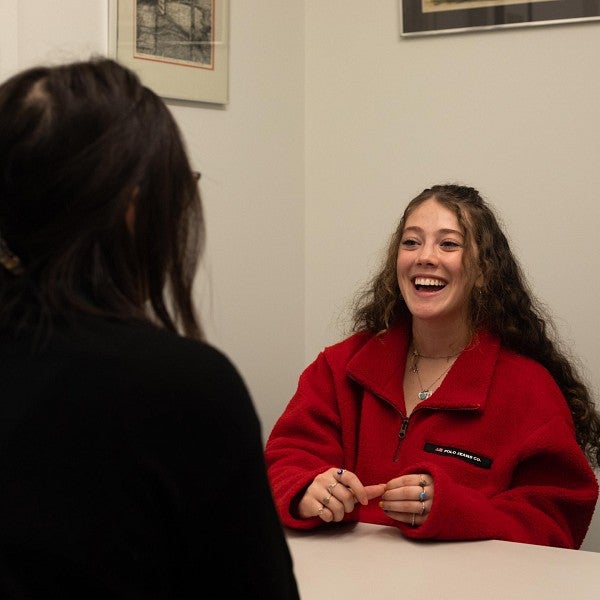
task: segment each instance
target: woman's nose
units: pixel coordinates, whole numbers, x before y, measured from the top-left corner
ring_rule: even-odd
[[[434,264],[436,259],[434,250],[432,245],[427,244],[423,244],[420,249],[417,258],[417,264]]]

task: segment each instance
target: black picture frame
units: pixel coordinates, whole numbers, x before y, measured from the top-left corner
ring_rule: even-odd
[[[459,33],[469,31],[536,25],[547,25],[596,20],[600,20],[600,0],[537,0],[530,2],[482,0],[399,0],[400,24],[401,36],[405,37],[438,34]]]

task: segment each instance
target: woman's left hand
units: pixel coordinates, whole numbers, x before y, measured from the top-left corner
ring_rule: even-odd
[[[387,483],[379,505],[389,517],[415,527],[421,525],[426,521],[432,505],[434,494],[434,484],[432,476],[428,474],[411,474],[392,479]]]

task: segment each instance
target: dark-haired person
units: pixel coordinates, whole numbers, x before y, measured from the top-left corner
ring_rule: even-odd
[[[180,132],[167,106],[130,71],[112,60],[99,58],[62,65],[35,67],[14,75],[0,86],[0,595],[3,599],[77,598],[170,599],[199,598],[215,587],[225,598],[298,599],[298,592],[291,559],[267,480],[259,421],[243,379],[227,357],[206,342],[192,302],[192,286],[205,235],[201,199]]]
[[[298,388],[267,440],[266,454],[270,480],[281,519],[290,528],[309,529],[340,521],[359,521],[394,526],[409,538],[448,540],[494,539],[578,549],[586,535],[598,496],[598,484],[592,469],[600,457],[600,417],[586,386],[551,330],[551,321],[531,295],[508,241],[491,209],[474,188],[456,185],[437,185],[422,192],[409,203],[389,243],[387,255],[379,272],[356,297],[352,336],[323,350],[301,375]]]

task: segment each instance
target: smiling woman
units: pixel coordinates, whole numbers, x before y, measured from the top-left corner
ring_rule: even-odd
[[[396,527],[407,537],[424,539],[475,540],[489,538],[578,549],[586,535],[598,496],[598,485],[593,470],[600,456],[600,419],[588,390],[557,339],[548,336],[553,324],[529,292],[527,283],[490,206],[473,187],[437,184],[410,200],[389,243],[382,268],[356,297],[353,332],[348,338],[323,350],[301,375],[297,390],[273,429],[266,446],[268,472],[281,519],[289,528],[308,529],[339,521],[359,521]]]
[[[481,275],[476,269],[466,269],[464,253],[471,257],[474,249],[465,247],[465,238],[455,213],[432,197],[415,208],[407,218],[397,254],[397,275],[400,292],[412,316],[414,337],[420,341],[419,345],[426,354],[434,353],[442,345],[441,336],[447,331],[448,343],[447,354],[451,354],[457,347],[464,348],[471,335],[468,316],[469,304],[468,299],[475,285],[475,279]],[[436,327],[435,339],[429,339],[425,332],[419,333],[420,328],[431,327],[434,322]],[[427,345],[436,346],[431,352]]]

